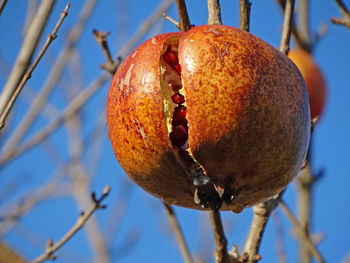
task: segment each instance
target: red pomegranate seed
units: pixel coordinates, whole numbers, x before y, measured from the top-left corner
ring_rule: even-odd
[[[174,109],[173,116],[172,124],[173,126],[182,125],[187,126],[187,122],[186,117],[187,110],[185,106],[181,105],[182,106],[179,106]]]
[[[188,137],[187,130],[184,126],[180,125],[173,127],[173,131],[169,135],[172,145],[176,147],[180,147],[184,145],[187,141]]]
[[[170,89],[171,89],[175,92],[178,92],[182,87],[180,85],[169,83],[168,85]]]
[[[174,64],[176,65],[172,65],[172,66],[175,70],[176,71],[180,74],[181,74],[181,68],[180,64]]]
[[[176,94],[173,94],[171,98],[174,103],[177,104],[183,104],[185,101],[185,99],[183,95],[179,93],[174,93]]]
[[[169,47],[163,55],[163,57],[164,61],[170,65],[171,66],[177,65],[178,63],[178,58],[176,52],[172,51]]]

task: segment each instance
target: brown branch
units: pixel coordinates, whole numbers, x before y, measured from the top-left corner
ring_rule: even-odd
[[[174,0],[164,0],[154,12],[144,21],[142,23],[135,34],[134,35],[128,42],[128,43],[124,45],[118,53],[118,56],[122,58],[126,57],[128,54],[142,38],[157,21],[161,18],[163,13],[167,11],[172,4],[173,4]]]
[[[322,263],[326,262],[325,261],[322,256],[319,252],[310,238],[303,227],[297,219],[283,200],[282,199],[278,201],[282,210],[286,215],[292,224],[299,239],[302,243],[312,254],[318,262]]]
[[[44,55],[46,51],[54,39],[55,40],[57,37],[57,33],[63,21],[67,15],[70,4],[68,3],[65,8],[61,13],[61,15],[55,26],[53,30],[48,36],[44,45],[40,51],[37,57],[24,75],[21,81],[17,87],[16,87],[11,96],[5,108],[3,113],[0,116],[0,129],[4,124],[6,119],[9,113],[19,94],[22,90],[27,81],[30,79],[33,72],[36,67]]]
[[[300,40],[302,44],[302,48],[305,50],[310,51],[313,44],[310,36],[309,21],[309,0],[301,0],[299,1],[300,9],[299,7],[298,21],[299,19],[298,28],[298,35]]]
[[[20,263],[24,263],[26,262],[20,254],[18,253],[8,245],[1,241],[0,242],[0,262],[9,262]]]
[[[289,51],[289,45],[292,29],[292,24],[294,5],[295,0],[286,0],[286,4],[284,10],[284,19],[282,32],[281,39],[280,47],[280,51],[287,55]]]
[[[211,25],[222,25],[221,13],[221,9],[220,5],[219,0],[207,0],[208,10],[208,24]]]
[[[93,30],[93,34],[95,38],[95,39],[102,49],[105,56],[107,60],[107,63],[100,65],[100,67],[106,70],[111,73],[112,77],[116,71],[117,67],[121,60],[121,57],[120,57],[114,62],[109,49],[106,37],[110,34],[110,32],[104,33],[100,31],[96,30]]]
[[[67,63],[71,58],[74,51],[75,45],[79,39],[85,27],[86,23],[92,12],[96,4],[96,0],[88,0],[85,4],[80,14],[79,19],[77,23],[70,31],[68,35],[68,40],[66,44],[52,67],[51,71],[46,79],[40,92],[30,106],[27,112],[19,124],[14,131],[10,136],[3,147],[3,152],[12,151],[18,144],[32,124],[35,119],[40,112],[43,106],[46,102],[53,89],[60,78],[65,67]]]
[[[163,202],[164,207],[167,215],[176,240],[185,263],[192,263],[194,262],[190,253],[189,249],[187,245],[182,231],[177,218],[173,209],[171,206]]]
[[[298,217],[303,226],[304,231],[308,236],[310,231],[311,215],[311,201],[312,191],[313,177],[311,171],[310,165],[308,161],[306,166],[300,173],[297,178],[298,193],[297,197]],[[311,262],[311,255],[309,251],[305,246],[303,242],[299,242],[299,259],[301,263]]]
[[[240,29],[244,30],[248,32],[249,32],[250,28],[250,15],[251,3],[248,1],[250,0],[239,0],[239,23]]]
[[[62,115],[53,121],[46,127],[33,136],[32,139],[25,144],[16,148],[17,144],[22,137],[24,133],[20,131],[16,131],[12,134],[3,148],[1,157],[0,158],[0,166],[25,152],[45,139],[78,110],[83,106],[86,101],[90,98],[109,77],[107,74],[102,74],[93,84],[76,97],[76,99],[69,104]],[[125,57],[146,33],[151,27],[162,15],[170,6],[173,2],[173,0],[165,0],[155,11],[152,15],[143,22],[134,36],[123,46],[119,52],[119,57]],[[44,86],[45,91],[41,91],[46,94],[41,94],[36,103],[41,104],[51,90]],[[25,127],[27,129],[35,116],[35,115],[28,116],[25,124],[20,125],[21,128]],[[83,20],[87,19],[88,11],[91,12],[92,5],[84,8],[82,15]],[[78,37],[75,33],[70,39],[74,42],[68,42],[73,46]],[[66,59],[60,62],[58,71],[63,70],[64,65],[60,63],[66,62]],[[66,57],[69,52],[69,57],[72,51],[61,54]],[[87,2],[91,5],[95,2]],[[55,80],[59,76],[54,76]],[[80,26],[76,28],[82,28]],[[54,83],[50,81],[51,84]],[[37,110],[36,108],[34,114]],[[76,33],[80,33],[80,31]]]
[[[2,14],[2,10],[3,11],[5,6],[7,2],[7,0],[2,0],[2,2],[0,4],[0,15]]]
[[[176,28],[180,30],[179,22],[178,22],[172,18],[170,17],[165,13],[162,14],[164,19],[169,21],[170,22],[175,25]]]
[[[0,130],[5,124],[5,119],[7,115],[5,111],[9,102],[28,67],[34,53],[43,30],[46,24],[55,2],[55,0],[49,0],[47,1],[42,1],[30,26],[23,41],[21,48],[17,57],[14,65],[3,89],[0,96]]]
[[[257,262],[262,258],[259,254],[259,250],[261,243],[264,231],[268,220],[272,212],[277,206],[280,199],[284,192],[282,192],[275,197],[263,203],[254,206],[253,209],[254,214],[248,237],[246,241],[244,251],[248,256],[248,263],[253,263]]]
[[[37,263],[42,262],[49,259],[54,260],[55,258],[54,253],[56,252],[74,236],[85,224],[91,216],[96,210],[105,208],[107,207],[101,204],[103,200],[107,197],[110,191],[110,187],[106,186],[104,189],[102,194],[100,198],[96,198],[94,191],[91,195],[92,203],[92,207],[86,212],[82,212],[78,219],[72,228],[56,243],[51,240],[48,241],[47,247],[44,253],[32,261],[32,263]]]
[[[66,126],[68,131],[69,137],[68,145],[70,145],[69,149],[71,156],[71,158],[69,170],[71,179],[70,182],[70,187],[72,190],[72,194],[80,210],[83,210],[89,206],[90,201],[88,197],[89,195],[89,187],[91,180],[91,175],[87,171],[82,163],[82,154],[86,151],[81,136],[81,114],[77,113],[68,121]],[[92,215],[89,222],[86,226],[85,231],[87,235],[87,239],[95,255],[95,261],[101,263],[107,263],[111,261],[108,252],[107,245],[101,231],[96,217]],[[78,84],[76,88],[78,93],[79,91]]]
[[[331,22],[335,24],[342,25],[343,25],[349,28],[350,30],[350,12],[342,0],[335,0],[339,8],[339,9],[343,16],[342,18],[331,18]]]
[[[214,236],[216,249],[215,255],[215,259],[216,263],[226,263],[230,262],[230,258],[228,253],[227,250],[227,239],[226,239],[220,214],[220,212],[216,210],[212,210],[214,211],[210,211],[210,217]]]
[[[180,31],[184,32],[190,29],[191,27],[191,26],[187,10],[185,0],[176,0],[177,8],[179,17],[179,21]]]
[[[34,135],[31,139],[24,144],[12,150],[5,152],[1,157],[0,162],[0,166],[5,164],[5,163],[22,154],[44,140],[62,124],[73,116],[77,111],[81,109],[85,104],[100,88],[110,77],[108,73],[103,74],[87,88],[77,95],[66,108],[60,116]]]

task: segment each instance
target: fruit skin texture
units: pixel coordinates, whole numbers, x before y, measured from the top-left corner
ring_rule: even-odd
[[[299,69],[305,81],[308,90],[310,106],[311,116],[312,119],[321,116],[325,105],[327,93],[326,83],[324,78],[318,66],[311,55],[307,52],[301,49],[290,50],[288,55],[290,59],[294,62]]]
[[[194,158],[200,163],[217,187],[234,190],[238,196],[229,204],[223,203],[221,210],[232,210],[238,213],[245,207],[267,199],[282,190],[298,173],[307,153],[310,131],[310,118],[308,96],[303,79],[297,68],[285,55],[262,40],[246,32],[227,26],[196,26],[185,33],[169,33],[153,37],[142,44],[123,61],[113,79],[107,99],[107,115],[108,135],[119,163],[130,177],[145,190],[168,203],[190,208],[201,209],[200,205],[194,203],[193,196],[195,190],[191,178],[176,157],[176,149],[171,145],[165,123],[160,81],[161,75],[159,64],[166,41],[173,37],[179,38],[179,60],[187,110],[186,118],[188,122],[188,143]]]

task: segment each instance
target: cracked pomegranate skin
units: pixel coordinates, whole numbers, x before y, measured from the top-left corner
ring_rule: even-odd
[[[257,37],[251,34],[229,26],[208,25],[195,27],[184,33],[169,33],[156,36],[148,40],[135,49],[122,63],[115,74],[108,94],[107,105],[107,116],[108,134],[118,162],[132,180],[148,192],[168,203],[195,209],[203,209],[193,201],[194,190],[193,181],[176,157],[177,148],[171,144],[165,118],[164,89],[161,84],[162,73],[160,68],[161,58],[170,39],[178,39],[178,56],[187,111],[189,149],[216,186],[235,191],[238,196],[229,204],[223,203],[221,210],[232,210],[238,213],[244,208],[266,200],[286,187],[297,174],[301,167],[308,149],[310,130],[310,117],[308,97],[304,81],[296,66],[282,53]]]

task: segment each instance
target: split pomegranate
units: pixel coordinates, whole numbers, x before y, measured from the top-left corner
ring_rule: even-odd
[[[282,190],[297,174],[304,160],[308,149],[310,130],[310,118],[308,97],[304,82],[297,68],[285,55],[262,40],[251,34],[229,26],[207,25],[193,28],[186,32],[170,33],[154,36],[136,48],[122,63],[115,74],[108,94],[107,105],[107,115],[108,135],[119,163],[130,177],[146,191],[160,198],[167,203],[197,209],[207,208],[240,211],[245,207],[267,199]]]

